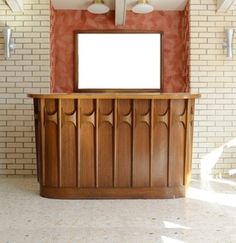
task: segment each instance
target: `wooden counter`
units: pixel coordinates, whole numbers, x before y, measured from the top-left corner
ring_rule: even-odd
[[[79,198],[172,198],[185,196],[185,192],[191,176],[192,144],[194,107],[195,98],[199,98],[199,94],[179,93],[168,94],[164,93],[74,93],[72,94],[29,94],[34,100],[38,179],[40,184],[40,193],[43,197],[68,199]]]

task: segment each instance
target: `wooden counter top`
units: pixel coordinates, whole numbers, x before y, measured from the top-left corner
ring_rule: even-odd
[[[137,93],[127,93],[123,92],[115,93],[105,93],[99,92],[101,93],[56,93],[32,94],[28,94],[28,97],[40,99],[92,99],[143,99],[192,99],[199,98],[201,94],[187,93],[141,93],[143,92]]]

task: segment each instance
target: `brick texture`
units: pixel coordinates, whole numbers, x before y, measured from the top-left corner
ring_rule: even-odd
[[[190,0],[190,40],[191,78],[190,80],[192,92],[198,92],[202,94],[202,98],[198,101],[196,107],[193,158],[193,176],[201,175],[206,176],[212,175],[217,177],[228,176],[231,169],[236,167],[236,130],[236,53],[232,60],[228,60],[226,56],[226,50],[223,50],[222,45],[225,40],[225,29],[231,27],[236,29],[236,7],[226,13],[216,13],[216,0]]]
[[[27,97],[27,93],[34,93],[49,92],[50,80],[50,63],[49,59],[50,45],[50,7],[49,0],[24,0],[24,5],[25,11],[22,13],[13,13],[6,4],[4,0],[0,0],[0,175],[31,175],[36,173],[35,159],[34,128],[32,100]],[[13,30],[13,38],[16,44],[16,50],[10,59],[6,60],[4,56],[4,44],[2,30],[5,25],[10,26]]]
[[[32,100],[26,97],[27,93],[38,93],[49,92],[50,80],[50,4],[49,0],[24,0],[25,8],[24,13],[13,13],[5,3],[5,0],[0,0],[0,139],[0,175],[30,175],[35,174],[35,157],[34,132]],[[191,0],[189,8],[190,18],[190,71],[191,91],[202,93],[202,98],[197,102],[196,107],[193,158],[193,177],[209,174],[216,176],[229,175],[229,170],[236,168],[236,111],[236,54],[233,60],[227,60],[222,44],[225,39],[224,30],[229,27],[236,28],[236,7],[226,13],[216,13],[216,0]],[[2,29],[6,24],[14,29],[13,37],[16,43],[17,48],[9,60],[5,60],[4,55]]]

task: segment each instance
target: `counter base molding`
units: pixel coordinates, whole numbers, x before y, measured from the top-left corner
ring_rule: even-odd
[[[154,199],[163,198],[167,199],[183,197],[185,196],[185,186],[173,187],[164,187],[156,188],[158,187],[150,188],[152,187],[142,188],[64,188],[46,187],[40,186],[40,194],[42,197],[58,199]]]
[[[171,198],[184,197],[191,175],[193,120],[195,99],[199,95],[187,94],[169,94],[141,93],[129,94],[125,93],[117,94],[90,94],[68,94],[28,95],[34,98],[35,127],[36,139],[38,180],[40,184],[40,195],[44,197],[66,199],[86,199],[157,198]]]

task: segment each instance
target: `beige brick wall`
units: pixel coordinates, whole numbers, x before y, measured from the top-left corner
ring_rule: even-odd
[[[49,0],[24,0],[25,6],[25,13],[12,13],[6,4],[4,0],[0,0],[0,175],[35,174],[35,157],[33,112],[32,101],[26,97],[27,93],[49,92],[50,76],[49,70],[50,66],[49,56],[50,46],[50,25]],[[216,13],[216,0],[190,0],[191,68],[191,87],[193,92],[198,92],[202,94],[202,98],[197,102],[193,157],[193,175],[197,176],[202,172],[218,175],[228,175],[230,169],[236,167],[236,142],[228,143],[236,137],[236,53],[233,60],[227,60],[222,48],[225,27],[236,27],[236,9],[223,14]],[[7,24],[15,30],[13,36],[18,47],[10,60],[4,60],[2,28]]]
[[[32,100],[26,97],[28,93],[48,92],[50,83],[50,63],[49,59],[50,43],[50,23],[49,0],[24,0],[25,13],[13,13],[5,3],[5,0],[0,0],[0,175],[22,175],[36,174],[35,157],[34,134],[33,111]],[[14,31],[13,35],[16,45],[16,50],[10,59],[6,60],[4,57],[2,29],[5,25],[11,26]]]
[[[222,47],[222,45],[225,40],[225,36],[224,32],[226,28],[231,27],[236,28],[236,8],[226,13],[216,13],[216,0],[191,0],[190,9],[190,39],[191,43],[190,47],[191,59],[191,91],[202,93],[202,98],[197,102],[196,109],[195,136],[194,140],[193,161],[193,175],[197,175],[201,174],[205,176],[211,174],[217,176],[228,176],[230,169],[236,168],[236,141],[232,140],[236,138],[236,50],[233,60],[228,60]]]

